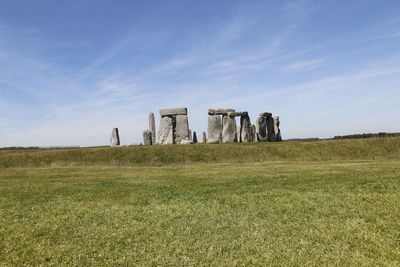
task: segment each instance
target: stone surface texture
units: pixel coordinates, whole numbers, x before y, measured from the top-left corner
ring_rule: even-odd
[[[241,141],[244,142],[252,142],[253,140],[252,129],[250,120],[249,116],[241,116]]]
[[[197,143],[198,142],[197,137],[196,131],[193,131],[193,135],[192,139],[193,143]]]
[[[160,116],[162,117],[166,116],[183,115],[187,115],[187,108],[173,108],[171,109],[161,109],[160,112]]]
[[[273,117],[266,117],[267,123],[268,140],[270,142],[275,142],[276,140],[275,132],[274,127],[274,121]]]
[[[204,132],[202,132],[202,143],[206,143],[207,142],[206,133]]]
[[[184,145],[190,144],[193,144],[192,140],[184,139],[186,140],[182,140],[178,143]]]
[[[261,116],[257,118],[256,123],[256,132],[257,138],[259,142],[267,142],[268,140],[267,123],[267,119],[265,116]]]
[[[257,138],[256,127],[253,123],[251,127],[252,129],[253,142],[257,142]]]
[[[266,112],[262,112],[258,115],[260,116],[267,117],[271,117],[272,115],[272,113]]]
[[[236,124],[235,117],[233,116],[223,116],[222,121],[223,119],[222,136],[222,140],[224,143],[228,143],[235,142],[236,132]]]
[[[146,145],[152,145],[152,131],[149,129],[147,129],[143,131],[143,144]]]
[[[281,134],[279,126],[280,126],[279,116],[274,116],[273,118],[274,122],[274,126],[275,136],[277,138],[275,138],[277,142],[281,142],[282,140]]]
[[[173,118],[171,117],[165,116],[167,117],[163,117],[160,119],[160,123],[158,135],[158,143],[161,144],[173,144],[174,139],[173,134]]]
[[[113,128],[111,136],[110,141],[112,147],[118,146],[120,145],[120,141],[118,128]]]
[[[186,115],[176,115],[175,120],[175,124],[174,143],[178,144],[181,140],[185,140],[186,139],[190,140],[189,126],[188,123],[188,116]]]
[[[241,126],[239,125],[237,125],[236,134],[236,142],[241,142]]]
[[[227,115],[228,112],[235,112],[235,110],[233,109],[209,109],[208,111],[208,115]]]
[[[218,143],[222,141],[222,128],[221,117],[218,115],[209,115],[208,118],[208,138],[207,143]]]
[[[154,114],[155,113],[151,112],[149,114],[149,128],[152,133],[152,144],[156,144],[156,130]]]

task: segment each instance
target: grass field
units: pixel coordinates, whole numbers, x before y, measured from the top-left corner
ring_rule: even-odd
[[[237,144],[139,147],[33,150],[0,150],[0,264],[6,266],[71,265],[90,266],[117,265],[177,265],[181,266],[206,265],[277,265],[396,266],[400,266],[400,138],[328,141],[306,143],[292,142],[257,144]]]

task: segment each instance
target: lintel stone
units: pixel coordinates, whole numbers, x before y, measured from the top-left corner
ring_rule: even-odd
[[[171,109],[161,109],[160,111],[160,115],[161,117],[168,116],[183,115],[187,115],[187,108],[173,108]]]
[[[235,110],[233,109],[209,109],[208,112],[209,115],[227,115],[228,112],[235,112]]]
[[[266,112],[261,112],[259,115],[259,116],[264,117],[271,117],[272,115],[272,113]]]

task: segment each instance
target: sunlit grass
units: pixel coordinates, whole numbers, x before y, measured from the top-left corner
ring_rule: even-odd
[[[364,144],[346,141],[314,143],[309,147],[297,143],[268,144],[259,146],[255,144],[141,147],[112,149],[106,148],[71,150],[55,150],[1,153],[1,163],[10,162],[19,167],[0,168],[0,264],[6,266],[68,265],[91,266],[116,265],[214,265],[298,265],[375,266],[400,265],[400,163],[397,139],[375,139]],[[144,157],[153,150],[161,150],[162,163],[158,160],[134,164],[135,153],[141,149]],[[117,151],[112,164],[100,164],[107,161],[109,151]],[[326,153],[334,153],[329,160],[312,158]],[[192,158],[181,163],[174,162],[186,153]],[[288,151],[288,159],[276,156],[277,151]],[[268,152],[258,158],[249,154],[259,150]],[[164,153],[177,151],[168,161]],[[226,151],[237,152],[237,157],[225,155]],[[217,162],[207,162],[207,157],[213,155]],[[54,152],[55,160],[47,160]],[[76,154],[75,161],[69,153]],[[391,150],[385,142],[391,142]],[[123,154],[130,158],[125,162]],[[35,164],[40,167],[26,167]],[[84,157],[85,153],[94,155]],[[317,151],[323,147],[326,151]]]

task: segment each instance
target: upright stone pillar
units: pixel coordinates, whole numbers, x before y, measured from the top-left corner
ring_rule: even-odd
[[[206,143],[207,142],[206,133],[204,132],[202,132],[202,143]]]
[[[252,142],[253,140],[252,130],[251,125],[250,119],[248,115],[243,114],[241,117],[241,141],[244,142]]]
[[[190,140],[189,135],[190,137],[189,131],[188,120],[188,116],[186,115],[176,115],[176,121],[175,130],[174,143],[178,144],[183,140]]]
[[[267,142],[268,140],[267,124],[267,120],[265,116],[259,116],[256,121],[256,125],[257,131],[256,136],[257,134],[257,140],[258,138],[259,142]]]
[[[156,144],[156,132],[155,121],[154,114],[155,113],[151,112],[149,114],[149,128],[152,133],[152,144]]]
[[[266,116],[267,124],[268,140],[270,142],[275,142],[276,140],[274,125],[274,118],[273,120],[272,116],[268,116],[267,118]]]
[[[159,144],[173,144],[174,139],[173,134],[173,118],[169,116],[165,116],[160,118],[160,123],[158,135],[158,140]]]
[[[110,140],[111,146],[112,147],[118,146],[120,145],[120,141],[118,128],[113,128]]]
[[[237,126],[236,135],[236,142],[239,142],[240,144],[241,140],[241,125],[239,125]]]
[[[257,142],[257,140],[256,127],[253,123],[251,126],[252,132],[253,142]]]
[[[208,138],[207,142],[210,143],[220,143],[222,140],[222,126],[221,119],[220,115],[209,115],[208,118]]]
[[[276,140],[277,142],[281,142],[282,140],[281,134],[279,126],[280,126],[280,123],[279,116],[275,116],[273,117],[274,123],[274,128]]]
[[[197,137],[196,131],[193,131],[193,138],[192,139],[193,143],[197,143],[198,142]]]
[[[222,141],[225,143],[235,142],[236,132],[236,124],[235,117],[233,116],[226,115],[221,119],[223,119],[222,136]]]
[[[152,131],[149,129],[147,129],[143,131],[143,144],[146,145],[152,145]]]

